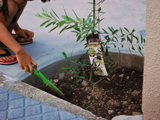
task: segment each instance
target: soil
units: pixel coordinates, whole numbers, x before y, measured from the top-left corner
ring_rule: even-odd
[[[76,81],[73,73],[62,75],[60,80],[59,75],[55,75],[54,78],[50,79],[50,81],[56,85],[65,95],[65,98],[66,96],[68,102],[70,102],[87,110],[90,111],[97,116],[105,118],[109,120],[111,120],[114,116],[121,115],[129,115],[142,114],[141,108],[142,104],[142,90],[143,76],[143,72],[141,72],[131,69],[123,68],[119,67],[113,74],[107,77],[100,77],[94,76],[94,82],[100,81],[99,82],[99,83],[95,85],[94,89],[92,89],[90,84],[82,80],[81,80],[77,83]],[[45,91],[54,95],[56,95],[53,90],[51,90],[47,85],[43,85],[39,88]]]

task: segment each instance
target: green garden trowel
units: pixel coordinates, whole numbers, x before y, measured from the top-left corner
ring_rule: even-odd
[[[53,90],[61,97],[64,99],[65,99],[65,97],[63,93],[53,84],[47,79],[46,78],[42,73],[33,67],[34,73],[32,74],[39,78],[45,83]],[[28,68],[29,73],[30,71],[30,69]]]

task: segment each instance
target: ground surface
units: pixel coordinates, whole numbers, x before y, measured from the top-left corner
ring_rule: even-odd
[[[112,75],[113,76],[107,77],[111,80],[110,81],[105,77],[94,77],[94,82],[96,82],[100,80],[100,79],[104,79],[96,85],[93,90],[89,84],[81,81],[77,84],[73,74],[66,74],[60,79],[58,75],[57,75],[52,79],[50,79],[65,95],[67,97],[67,101],[68,101],[74,104],[92,112],[94,114],[110,120],[115,116],[118,115],[131,115],[138,114],[142,113],[141,109],[142,97],[142,81],[143,77],[142,72],[137,71],[135,70],[124,68],[119,67]],[[48,87],[49,86],[44,85],[39,88],[54,95],[56,94]]]

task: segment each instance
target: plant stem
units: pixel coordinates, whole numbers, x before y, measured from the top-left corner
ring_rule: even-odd
[[[93,21],[95,18],[95,0],[93,0]],[[94,20],[93,27],[95,25],[95,21]],[[94,34],[93,30],[92,33],[93,34]]]

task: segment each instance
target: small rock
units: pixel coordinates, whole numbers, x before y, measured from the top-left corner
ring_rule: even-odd
[[[138,96],[138,95],[140,92],[141,91],[134,90],[131,94],[134,96]]]
[[[135,74],[135,71],[133,71],[132,70],[131,75]]]
[[[129,103],[127,101],[122,101],[124,102],[121,104],[126,105]]]
[[[73,76],[71,76],[71,80],[73,80]]]
[[[92,88],[91,87],[87,87],[83,90],[86,92],[91,92]]]
[[[122,69],[122,72],[124,72],[124,69]]]
[[[119,77],[122,78],[124,77],[124,74],[120,74]]]
[[[129,79],[129,76],[127,76],[126,79]]]
[[[111,77],[113,78],[117,75],[115,74]]]
[[[108,114],[110,115],[114,113],[114,111],[112,110],[108,110]]]
[[[60,80],[57,79],[52,80],[56,83]]]
[[[84,81],[80,84],[83,84],[81,85],[85,87],[88,86],[88,83]]]
[[[62,79],[64,78],[65,74],[66,73],[61,73],[60,75],[59,73],[59,78]]]
[[[142,115],[142,113],[138,112],[132,112],[132,115]]]
[[[115,100],[112,99],[108,101],[107,104],[108,105],[119,107],[121,105]]]
[[[91,98],[91,96],[88,96],[87,99],[90,100]]]

